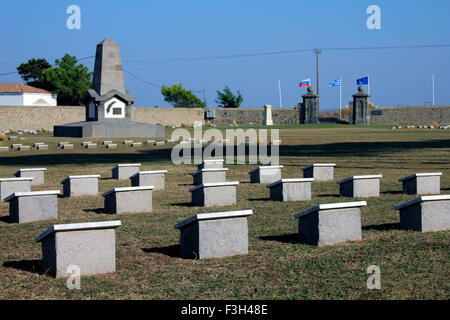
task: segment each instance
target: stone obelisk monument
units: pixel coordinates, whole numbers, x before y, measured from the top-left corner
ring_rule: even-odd
[[[125,93],[125,89],[121,61],[119,44],[108,38],[97,45],[94,70],[94,74],[92,88],[94,90],[100,95],[104,95],[113,89]]]
[[[54,135],[60,137],[160,137],[164,136],[164,125],[135,122],[131,120],[132,110],[131,108],[135,100],[125,88],[121,61],[119,44],[108,38],[97,44],[92,88],[87,91],[83,99],[86,109],[86,121],[82,122],[63,125],[54,127]]]

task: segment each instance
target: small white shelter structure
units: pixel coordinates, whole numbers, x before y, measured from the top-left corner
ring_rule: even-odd
[[[38,88],[33,87],[22,83],[0,83],[0,105],[3,106],[57,106],[57,94]]]

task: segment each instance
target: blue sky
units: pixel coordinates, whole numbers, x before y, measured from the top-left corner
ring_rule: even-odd
[[[450,24],[450,0],[421,1],[417,0],[380,1],[350,0],[333,1],[321,0],[312,1],[296,0],[230,0],[224,1],[182,0],[90,0],[48,0],[2,1],[0,16],[2,35],[0,55],[0,73],[15,71],[16,66],[32,58],[46,58],[51,64],[67,52],[80,58],[94,55],[97,43],[109,36],[120,44],[124,69],[149,82],[160,85],[182,84],[185,88],[196,91],[205,88],[208,106],[215,106],[216,91],[228,86],[234,91],[240,90],[244,98],[243,107],[262,107],[265,103],[279,108],[278,79],[281,79],[283,107],[294,107],[300,100],[306,89],[298,87],[298,82],[310,76],[315,87],[315,58],[313,52],[214,60],[186,61],[166,63],[137,63],[138,60],[228,55],[314,48],[449,44]],[[432,100],[431,75],[436,74],[436,104],[450,104],[450,67],[450,48],[353,51],[323,51],[320,60],[320,84],[321,110],[339,108],[339,88],[328,88],[328,82],[343,76],[343,102],[349,102],[356,89],[356,79],[370,74],[372,101],[382,106],[409,105],[421,105]],[[163,99],[160,90],[125,74],[125,86],[137,99],[135,106],[169,106]],[[81,30],[66,29],[66,8],[73,3],[81,8]],[[373,3],[381,8],[381,30],[368,30],[366,8]],[[19,82],[21,78],[16,75],[0,76],[0,82]],[[92,70],[94,59],[82,61]]]

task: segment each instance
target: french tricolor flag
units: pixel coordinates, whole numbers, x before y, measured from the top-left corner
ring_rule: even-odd
[[[310,78],[303,80],[300,82],[299,87],[309,87],[310,85]]]

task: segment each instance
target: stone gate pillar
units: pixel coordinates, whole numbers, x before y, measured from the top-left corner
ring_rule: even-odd
[[[314,88],[310,86],[310,87],[307,88],[307,93],[301,97],[304,99],[300,107],[300,123],[303,124],[318,124],[319,122],[318,117],[317,100],[318,96],[314,93]]]
[[[269,126],[269,125],[273,125],[272,116],[272,106],[270,105],[265,105],[264,108],[264,120],[263,124]]]
[[[369,94],[365,93],[365,86],[358,86],[358,93],[353,95],[353,103],[352,116],[350,120],[351,124],[370,124],[370,117],[368,108],[368,104],[370,96]]]

